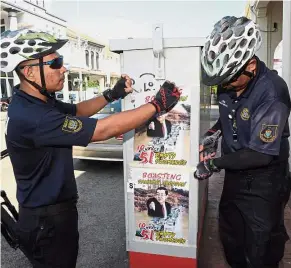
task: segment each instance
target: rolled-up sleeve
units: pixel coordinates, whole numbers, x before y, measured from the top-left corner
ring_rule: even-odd
[[[262,153],[273,155],[278,155],[280,150],[280,145],[284,128],[289,116],[289,110],[287,106],[279,100],[274,99],[265,102],[260,105],[256,110],[251,120],[251,136],[249,144],[249,148]]]

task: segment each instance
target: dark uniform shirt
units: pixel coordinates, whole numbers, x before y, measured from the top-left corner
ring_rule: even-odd
[[[227,154],[245,148],[249,148],[259,152],[275,156],[280,156],[280,158],[287,159],[289,155],[289,142],[288,144],[289,130],[288,119],[290,111],[290,98],[288,88],[284,81],[276,72],[269,69],[257,57],[258,63],[257,76],[250,82],[246,90],[238,97],[235,92],[225,91],[221,88],[218,93],[220,120],[223,134],[222,145],[222,153]]]
[[[96,119],[84,117],[76,117],[76,105],[69,104],[53,100],[43,101],[27,94],[18,88],[15,88],[15,92],[11,103],[8,110],[8,115],[6,125],[6,140],[8,152],[11,160],[17,184],[17,199],[20,205],[27,207],[35,207],[57,203],[77,198],[77,190],[74,172],[72,153],[72,145],[87,146],[93,135],[96,124]]]

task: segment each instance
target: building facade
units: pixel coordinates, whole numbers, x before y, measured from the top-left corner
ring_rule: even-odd
[[[3,1],[1,0],[1,33],[6,30],[16,30],[20,28],[27,27],[36,27],[43,30],[51,33],[59,38],[66,38],[66,27],[67,29],[66,21],[48,12],[46,8],[46,1],[42,0],[7,0]],[[1,72],[1,88],[0,97],[10,97],[12,94],[13,86],[19,82],[17,75],[12,72],[8,73]]]
[[[282,1],[272,1],[250,0],[247,6],[246,13],[248,17],[257,22],[260,26],[262,33],[263,42],[261,48],[257,54],[267,64],[269,68],[274,68],[276,65],[281,64],[282,76],[287,83],[291,91],[291,49],[290,51],[291,43],[291,2],[287,0]],[[280,45],[282,48],[282,55],[280,60],[276,55],[275,57],[276,50],[280,49]]]
[[[104,89],[113,85],[120,75],[119,54],[107,52],[107,45],[103,42],[93,38],[90,36],[68,28],[67,31],[67,37],[70,41],[65,45],[64,54],[65,61],[68,65],[68,73],[66,74],[68,83],[68,89],[69,95],[66,94],[65,89],[63,91],[63,96],[65,101],[72,100],[76,102],[91,98],[104,91]]]
[[[1,0],[1,33],[6,30],[16,30],[24,27],[28,27],[33,29],[37,29],[48,32],[61,39],[68,38],[69,42],[59,51],[64,57],[66,65],[69,66],[64,86],[61,95],[63,101],[70,101],[70,96],[70,92],[76,92],[71,96],[75,96],[75,102],[90,98],[97,94],[102,92],[107,87],[111,87],[120,76],[120,68],[119,55],[115,53],[110,52],[108,44],[96,40],[88,35],[83,34],[68,28],[65,20],[54,15],[49,12],[50,0]],[[1,72],[1,85],[0,98],[12,96],[13,86],[19,83],[18,76],[13,72],[7,73]]]

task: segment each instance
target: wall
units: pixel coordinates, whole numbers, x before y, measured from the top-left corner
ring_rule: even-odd
[[[272,67],[273,63],[274,53],[277,46],[282,39],[282,33],[283,19],[282,21],[283,15],[283,2],[279,1],[271,1],[268,6],[267,17],[268,15],[268,26],[269,24],[268,30],[272,30],[274,23],[277,23],[278,30],[275,32],[270,32],[269,34],[269,38],[268,42],[269,46],[268,53],[268,66]]]

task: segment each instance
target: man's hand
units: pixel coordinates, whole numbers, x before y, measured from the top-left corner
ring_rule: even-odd
[[[199,180],[204,180],[209,178],[213,173],[214,172],[219,172],[220,170],[213,164],[213,160],[211,159],[208,160],[199,162],[196,168],[197,168],[195,172],[194,173],[194,177]]]
[[[120,79],[118,80],[113,89],[108,89],[103,92],[103,95],[105,99],[109,102],[112,102],[121,98],[123,99],[125,97],[130,93],[133,91],[132,84],[132,82],[129,76],[127,75],[122,75]]]
[[[154,105],[156,109],[157,114],[161,115],[168,112],[177,104],[181,94],[181,90],[178,89],[175,85],[175,84],[168,81],[166,81],[157,93],[155,97],[150,103]]]
[[[222,130],[217,130],[213,135],[207,136],[203,138],[200,142],[199,149],[200,157],[200,161],[205,161],[211,159],[212,159],[216,156],[216,152],[218,147],[218,141],[220,137],[221,131]]]

